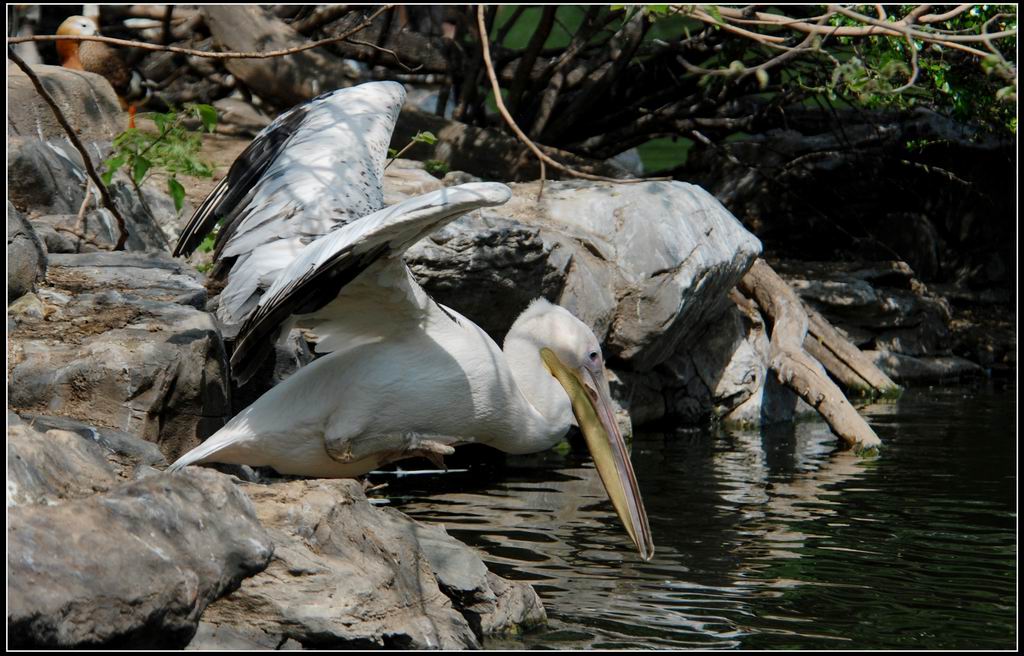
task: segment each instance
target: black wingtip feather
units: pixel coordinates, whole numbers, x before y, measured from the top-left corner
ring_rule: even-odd
[[[309,111],[309,106],[315,99],[295,107],[278,117],[265,132],[258,135],[234,161],[225,177],[204,201],[184,229],[174,250],[174,257],[191,255],[222,217],[228,216],[245,198],[284,149],[291,138],[301,126]],[[235,221],[222,229],[217,240],[220,247],[230,239],[239,222]]]
[[[357,256],[350,250],[340,251],[327,263],[283,289],[261,306],[243,325],[239,333],[231,360],[232,376],[243,384],[258,370],[265,359],[273,350],[273,345],[279,334],[280,327],[292,314],[307,314],[319,310],[337,297],[341,289],[375,262],[389,252],[388,244],[382,244],[376,248]]]

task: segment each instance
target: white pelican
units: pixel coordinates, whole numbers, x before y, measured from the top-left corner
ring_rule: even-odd
[[[405,93],[399,84],[380,82],[332,92],[283,114],[252,142],[184,231],[175,254],[189,253],[220,216],[225,220],[217,241],[218,275],[229,277],[218,313],[237,338],[232,359],[233,373],[245,380],[268,353],[276,337],[294,325],[310,328],[318,337],[316,351],[325,354],[277,385],[169,468],[212,462],[271,467],[280,473],[320,477],[355,477],[403,457],[426,456],[438,463],[460,443],[483,443],[513,454],[540,452],[557,444],[574,423],[580,427],[614,506],[642,557],[649,560],[654,550],[648,522],[627,450],[614,418],[599,343],[590,329],[566,310],[538,298],[514,322],[501,348],[472,321],[432,300],[414,280],[401,255],[417,241],[468,211],[507,202],[512,191],[500,183],[472,183],[435,191],[383,209],[381,183],[388,140]]]

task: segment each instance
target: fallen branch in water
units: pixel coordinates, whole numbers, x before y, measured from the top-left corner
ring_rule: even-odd
[[[33,84],[36,90],[49,106],[71,142],[81,156],[88,175],[92,182],[99,191],[104,205],[111,213],[117,223],[119,235],[113,250],[123,250],[127,239],[126,222],[96,171],[85,147],[53,98],[45,88],[38,77],[13,49],[8,48],[8,57],[23,71]]]
[[[737,286],[741,292],[755,301],[763,313],[772,323],[770,342],[770,366],[781,383],[795,391],[802,399],[817,410],[835,433],[848,445],[863,448],[878,447],[882,442],[864,419],[856,411],[836,384],[830,379],[820,363],[803,349],[808,333],[808,316],[799,298],[768,264],[758,259]]]
[[[901,388],[856,347],[845,338],[819,313],[805,304],[804,308],[808,317],[808,333],[804,341],[804,348],[849,390],[870,396],[891,396],[899,393]]]

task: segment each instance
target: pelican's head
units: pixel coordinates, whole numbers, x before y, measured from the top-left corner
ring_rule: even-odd
[[[98,32],[97,25],[92,19],[82,16],[70,16],[64,20],[58,28],[57,35],[64,36],[95,36]],[[81,63],[78,58],[79,42],[72,40],[57,40],[56,47],[61,64],[67,68],[82,69]]]
[[[537,299],[523,312],[509,331],[509,338],[530,340],[537,351],[548,373],[555,378],[567,394],[575,420],[585,438],[599,474],[618,515],[643,558],[648,561],[653,555],[654,549],[648,521],[626,446],[614,416],[600,343],[592,330],[568,311],[543,299]]]

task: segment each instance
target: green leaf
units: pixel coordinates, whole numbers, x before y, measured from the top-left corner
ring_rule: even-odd
[[[570,453],[571,447],[568,442],[563,440],[554,446],[552,450],[558,454],[564,456]]]
[[[152,164],[149,160],[141,156],[135,156],[132,167],[132,176],[136,185],[140,184],[148,171],[151,168]]]
[[[207,132],[214,133],[218,120],[217,111],[213,106],[206,104],[195,104],[193,107]]]
[[[389,148],[387,156],[392,159],[396,158],[398,154],[398,150],[393,148]]]
[[[166,131],[168,122],[169,120],[166,114],[160,113],[153,113],[152,118],[160,133],[162,134]]]
[[[104,162],[106,170],[100,177],[105,185],[111,184],[112,178],[116,172],[125,162],[126,157],[123,153],[119,155],[109,159]]]
[[[216,233],[212,233],[207,235],[201,243],[197,248],[197,251],[204,253],[208,253],[213,251],[216,239]]]
[[[177,212],[181,212],[184,203],[185,191],[182,185],[174,177],[168,178],[168,188],[173,200]]]
[[[421,131],[416,134],[411,140],[415,143],[422,143],[432,145],[437,142],[437,138],[432,132],[426,131]]]
[[[703,7],[702,7],[718,24],[722,25],[724,22],[718,7],[714,5],[708,5]]]
[[[424,170],[435,177],[442,178],[449,172],[449,167],[447,163],[441,160],[432,159],[424,161]]]

